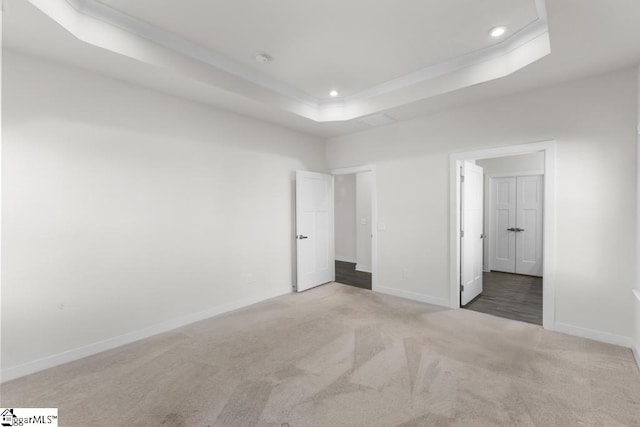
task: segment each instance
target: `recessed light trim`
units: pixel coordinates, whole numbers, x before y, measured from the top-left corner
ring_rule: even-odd
[[[337,97],[339,94],[340,93],[336,90],[331,90],[329,93],[330,96],[333,97]]]
[[[490,35],[495,38],[499,37],[505,34],[506,30],[506,27],[504,26],[499,26],[492,28],[489,32]]]
[[[273,60],[272,56],[266,53],[263,52],[261,53],[256,54],[255,59],[256,62],[261,63],[269,63],[273,61]]]

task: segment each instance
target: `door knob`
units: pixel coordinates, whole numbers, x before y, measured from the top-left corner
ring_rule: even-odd
[[[518,231],[516,228],[512,227],[511,228],[507,228],[507,231]]]
[[[520,232],[525,231],[524,229],[520,228],[516,228],[515,230],[516,232]]]
[[[309,236],[300,235],[296,237],[299,237],[297,238],[301,240],[303,239],[307,239],[308,237]]]

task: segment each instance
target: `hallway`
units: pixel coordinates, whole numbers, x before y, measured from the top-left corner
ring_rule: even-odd
[[[484,272],[483,277],[483,292],[463,308],[509,319],[535,324],[542,325],[542,277],[528,276],[498,272]]]

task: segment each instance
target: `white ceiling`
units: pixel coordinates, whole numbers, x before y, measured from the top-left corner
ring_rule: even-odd
[[[105,4],[128,15],[173,33],[317,98],[329,98],[330,89],[337,88],[342,96],[351,96],[366,89],[410,73],[489,46],[501,40],[489,37],[488,30],[499,25],[507,26],[511,35],[539,18],[534,0],[376,0],[334,0],[312,1],[289,0],[267,1],[243,0],[230,1],[226,0],[100,0]],[[270,64],[257,64],[254,58],[257,52],[267,52],[275,59]]]
[[[414,67],[428,66],[442,60],[443,55],[460,55],[486,45],[490,16],[482,16],[482,25],[463,25],[472,15],[468,7],[461,12],[462,4],[487,3],[504,12],[510,10],[516,25],[526,25],[537,9],[530,9],[533,2],[512,0],[506,1],[447,0],[376,2],[352,1],[362,9],[348,7],[340,21],[340,31],[332,27],[329,33],[340,32],[340,38],[330,38],[321,53],[305,49],[305,44],[320,46],[332,17],[330,12],[343,9],[348,2],[328,1],[317,3],[294,1],[257,2],[251,4],[287,5],[255,14],[246,12],[248,1],[220,2],[189,0],[174,2],[163,0],[103,0],[107,4],[135,17],[176,33],[254,71],[319,98],[334,78],[341,91],[363,91],[385,79],[410,73]],[[407,97],[377,110],[397,120],[403,120],[469,103],[634,65],[640,63],[640,2],[635,0],[548,0],[546,7],[552,53],[500,79],[487,79],[484,84],[415,98]],[[319,123],[287,110],[287,99],[264,95],[261,87],[253,87],[251,96],[218,83],[226,77],[213,74],[199,80],[179,70],[161,69],[147,62],[82,42],[27,1],[9,0],[3,16],[4,47],[67,63],[141,85],[282,125],[305,132],[327,137],[365,129],[371,127],[359,120]],[[426,22],[434,19],[449,31],[437,37],[438,43],[423,44],[411,37],[425,36],[429,30],[420,27]],[[251,60],[257,51],[268,51],[275,61],[265,68]],[[305,70],[316,56],[326,58],[310,68],[322,70],[314,76]],[[445,20],[432,17],[440,10],[447,10],[453,15]],[[364,58],[354,62],[349,52],[355,48]],[[169,26],[186,20],[194,18],[193,25]],[[467,31],[482,32],[480,39],[474,40]],[[517,4],[514,10],[499,7],[503,3]],[[379,58],[369,54],[378,51],[386,53]],[[276,31],[269,23],[283,23]],[[328,47],[333,47],[337,60],[333,58]],[[406,20],[403,11],[412,10]],[[361,31],[369,38],[358,38]],[[223,37],[231,37],[232,42],[225,42]],[[217,25],[207,25],[212,19]]]

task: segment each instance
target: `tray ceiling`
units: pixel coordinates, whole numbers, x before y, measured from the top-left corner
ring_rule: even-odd
[[[389,109],[505,76],[534,62],[550,52],[549,39],[544,0],[412,0],[371,2],[367,0],[301,2],[296,0],[258,1],[254,0],[228,1],[183,0],[179,2],[164,0],[28,0],[81,40],[140,61],[173,71],[204,84],[235,93],[315,121],[343,121],[383,112]],[[492,39],[488,31],[499,24],[508,28],[504,36]],[[272,57],[272,62],[258,63],[254,57],[260,53],[266,53]],[[329,90],[339,90],[338,98],[330,98]]]
[[[539,19],[534,0],[405,0],[401,1],[341,0],[308,1],[292,0],[265,1],[141,0],[100,0],[105,4],[130,16],[167,31],[319,99],[329,98],[330,90],[336,88],[342,96],[352,96],[369,88],[411,73],[496,44],[502,40],[490,38],[488,30],[499,25],[505,26],[511,35]],[[270,64],[258,63],[253,59],[258,52],[266,52],[274,58]]]

